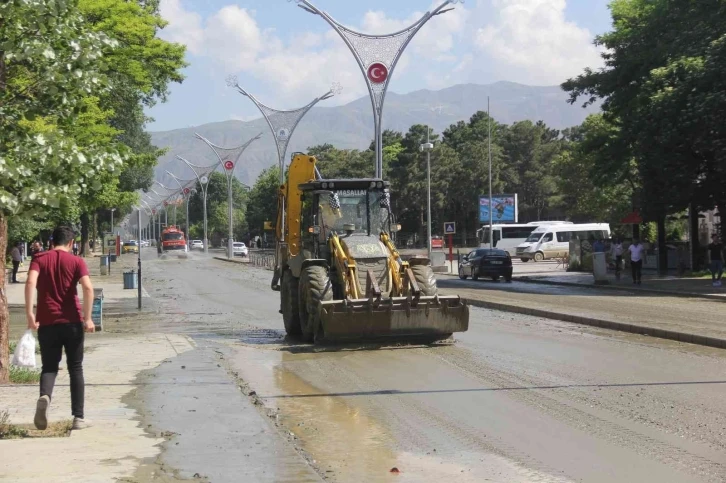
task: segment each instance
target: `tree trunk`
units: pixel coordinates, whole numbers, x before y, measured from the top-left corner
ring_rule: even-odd
[[[98,216],[97,212],[94,212],[93,217],[93,219],[91,239],[94,240],[94,244],[95,246],[95,240],[99,239],[98,238]],[[94,253],[96,247],[94,246]]]
[[[85,212],[80,215],[81,227],[81,256],[85,257],[91,255],[89,243],[89,226],[90,218],[88,213]]]
[[[4,214],[0,211],[0,255],[0,270],[2,273],[2,280],[0,280],[0,384],[5,384],[9,383],[9,313],[7,299],[5,291],[6,281],[6,260],[5,255],[7,251],[7,230],[8,228],[7,219]]]
[[[7,229],[7,219],[4,214],[0,211],[0,267],[2,274],[2,280],[0,280],[0,384],[7,384],[9,381],[9,313],[5,291],[6,271]],[[4,92],[6,88],[6,83],[5,52],[0,50],[0,92]],[[0,18],[0,27],[4,22]]]
[[[689,204],[689,219],[690,223],[688,228],[689,232],[690,248],[693,265],[690,269],[693,271],[701,270],[702,262],[700,255],[699,225],[698,211],[695,209],[693,204]]]
[[[668,268],[668,249],[666,245],[666,240],[665,215],[659,215],[657,221],[657,239],[659,263],[658,264],[658,271],[660,275],[666,275]]]

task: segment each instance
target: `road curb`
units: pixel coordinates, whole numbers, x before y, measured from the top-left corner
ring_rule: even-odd
[[[230,259],[225,257],[221,257],[215,256],[214,259],[230,263],[242,264],[246,264],[250,263],[248,257],[243,257],[243,259]]]
[[[608,320],[572,315],[532,308],[486,301],[469,298],[464,298],[467,304],[478,307],[558,320],[566,322],[649,336],[664,339],[723,349],[726,349],[726,339],[706,336],[684,332],[661,329],[653,327],[630,324]]]
[[[560,286],[579,287],[591,289],[602,289],[614,291],[623,291],[632,293],[636,293],[640,292],[648,294],[663,295],[690,298],[700,298],[719,301],[726,302],[726,296],[707,294],[703,294],[691,292],[681,292],[642,288],[631,288],[609,285],[593,285],[570,282],[563,282],[548,280],[540,280],[532,278],[522,277],[513,277],[513,281],[536,284]]]

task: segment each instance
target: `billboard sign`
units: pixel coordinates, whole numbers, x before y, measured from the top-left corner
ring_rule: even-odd
[[[494,223],[518,223],[518,213],[517,194],[497,194],[492,196],[492,219]],[[489,196],[481,196],[479,199],[479,222],[488,224],[490,215]]]

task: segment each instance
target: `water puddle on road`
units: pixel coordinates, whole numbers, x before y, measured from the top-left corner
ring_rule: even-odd
[[[267,408],[278,411],[278,422],[285,431],[292,434],[305,452],[310,455],[321,474],[339,482],[382,481],[444,481],[453,477],[462,482],[497,481],[528,482],[511,463],[495,455],[483,453],[437,455],[429,452],[415,452],[418,448],[402,445],[395,429],[370,416],[370,408],[363,403],[356,405],[344,393],[328,394],[303,379],[299,374],[311,373],[313,379],[326,378],[321,366],[336,367],[350,352],[300,353],[234,346],[235,355],[230,362],[241,378],[246,381]],[[318,364],[323,358],[330,358],[323,364]],[[405,428],[410,432],[417,428]]]

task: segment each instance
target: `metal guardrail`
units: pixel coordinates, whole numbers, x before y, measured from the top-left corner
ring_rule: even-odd
[[[275,255],[274,250],[258,250],[254,251],[250,251],[248,256],[251,265],[259,267],[264,268],[271,271],[275,269]]]

